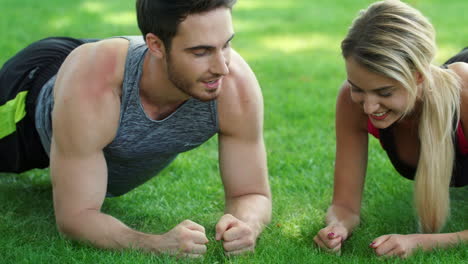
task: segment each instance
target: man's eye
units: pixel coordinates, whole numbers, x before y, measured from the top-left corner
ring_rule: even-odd
[[[193,53],[195,56],[199,57],[207,55],[208,51],[207,53],[207,50],[194,50]]]

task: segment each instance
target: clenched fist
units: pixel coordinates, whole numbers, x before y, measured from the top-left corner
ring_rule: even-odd
[[[208,240],[206,236],[204,227],[196,223],[189,220],[185,220],[169,231],[162,236],[161,244],[161,252],[168,253],[174,255],[181,255],[189,257],[201,257],[207,250],[206,243],[208,243]]]
[[[230,214],[225,214],[221,218],[216,226],[216,240],[223,240],[223,246],[225,250],[228,255],[235,255],[240,254],[245,252],[254,251],[256,239],[256,234],[252,228],[246,223],[238,219]]]

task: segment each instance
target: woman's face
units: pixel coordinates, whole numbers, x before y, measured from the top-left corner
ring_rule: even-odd
[[[348,82],[351,87],[351,97],[354,102],[362,106],[364,113],[368,115],[372,123],[376,128],[383,129],[388,127],[397,121],[401,119],[405,112],[408,102],[408,94],[401,84],[393,79],[371,72],[356,62],[354,58],[350,57],[345,60]]]

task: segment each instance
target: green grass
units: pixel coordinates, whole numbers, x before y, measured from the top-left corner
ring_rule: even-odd
[[[259,240],[255,254],[232,258],[225,257],[220,243],[214,240],[214,227],[224,208],[222,187],[218,172],[216,138],[192,152],[183,154],[160,175],[141,187],[121,197],[106,200],[102,210],[120,219],[131,227],[147,232],[158,233],[165,232],[184,219],[190,219],[205,226],[210,240],[205,258],[198,260],[186,260],[128,251],[120,252],[99,250],[84,244],[64,239],[57,233],[54,219],[50,181],[47,170],[37,170],[20,175],[0,174],[0,263],[7,263],[279,263],[401,263],[399,259],[383,259],[376,257],[367,246],[375,237],[390,233],[410,233],[416,230],[412,201],[412,183],[397,175],[375,140],[371,140],[368,174],[364,196],[361,225],[344,245],[341,257],[324,253],[312,245],[312,238],[323,225],[324,216],[332,195],[334,154],[334,106],[338,87],[345,77],[343,62],[340,56],[339,43],[358,10],[370,4],[369,0],[291,1],[240,0],[234,10],[234,22],[237,35],[233,45],[248,61],[256,73],[262,87],[265,101],[265,137],[268,155],[270,180],[273,194],[273,219]],[[87,1],[31,0],[0,0],[2,14],[0,18],[0,64],[31,41],[49,36],[98,37],[139,34],[134,17],[134,1],[114,0]],[[412,0],[413,4],[429,17],[438,31],[438,43],[440,50],[437,60],[441,62],[467,45],[466,0]],[[468,263],[468,245],[462,245],[451,249],[417,254],[404,263]],[[467,187],[452,190],[452,217],[444,231],[450,232],[468,229]]]

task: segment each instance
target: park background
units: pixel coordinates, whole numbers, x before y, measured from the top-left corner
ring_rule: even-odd
[[[412,182],[398,175],[375,139],[370,142],[368,170],[362,210],[362,222],[343,247],[341,256],[328,254],[313,246],[312,238],[323,225],[324,216],[332,196],[335,141],[334,123],[335,101],[339,86],[346,77],[339,47],[340,43],[357,12],[374,1],[367,0],[238,0],[233,12],[236,35],[232,45],[249,63],[256,74],[263,91],[265,110],[264,136],[267,148],[269,175],[273,197],[273,212],[271,224],[267,226],[258,242],[255,254],[230,258],[224,256],[221,243],[214,240],[214,227],[224,208],[224,196],[218,170],[216,136],[196,150],[183,154],[157,177],[126,195],[105,200],[103,211],[116,217],[131,227],[145,232],[160,233],[167,231],[185,219],[190,219],[205,226],[210,241],[206,257],[195,261],[131,251],[115,252],[96,249],[84,243],[75,242],[62,238],[56,230],[53,209],[51,188],[48,170],[34,170],[21,175],[0,174],[0,263],[250,263],[398,263],[403,261],[395,258],[385,259],[376,257],[368,245],[375,237],[390,233],[408,234],[417,230],[412,204]],[[133,0],[78,0],[72,1],[50,0],[0,0],[0,64],[31,42],[50,36],[67,36],[87,38],[103,38],[122,35],[138,35]],[[440,49],[436,59],[439,64],[468,45],[467,0],[412,0],[407,2],[421,10],[431,20],[437,31],[437,42]],[[443,232],[451,232],[468,229],[468,188],[452,189],[452,217]],[[417,254],[404,263],[468,263],[468,245],[462,245],[451,249]]]

